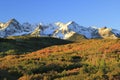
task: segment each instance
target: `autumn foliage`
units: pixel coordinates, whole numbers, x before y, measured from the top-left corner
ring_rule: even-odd
[[[59,45],[52,45],[36,51],[30,52],[26,54],[16,55],[8,55],[0,58],[0,79],[14,80],[18,79],[19,80],[79,80],[77,79],[86,80],[119,80],[120,78],[120,40],[118,39],[114,40],[106,39],[91,39],[89,40],[80,40],[82,41],[67,44]]]

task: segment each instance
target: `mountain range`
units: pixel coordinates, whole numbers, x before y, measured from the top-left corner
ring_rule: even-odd
[[[25,35],[38,36],[42,36],[53,37],[63,39],[68,39],[75,36],[81,36],[85,38],[90,39],[95,38],[116,39],[120,37],[120,32],[119,30],[105,27],[100,28],[94,27],[87,27],[81,26],[75,22],[73,21],[71,21],[67,23],[58,22],[50,24],[42,24],[42,23],[35,25],[35,24],[33,25],[29,23],[25,23],[21,24],[15,19],[12,19],[5,23],[1,22],[0,23],[0,36],[1,38],[5,38],[11,36],[20,36]]]

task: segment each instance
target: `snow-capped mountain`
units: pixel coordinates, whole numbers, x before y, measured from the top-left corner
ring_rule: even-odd
[[[118,31],[118,30],[105,27],[101,28],[93,27],[84,27],[77,24],[76,22],[72,21],[71,21],[67,23],[58,22],[51,24],[43,24],[41,23],[35,26],[36,25],[32,25],[28,23],[24,23],[21,25],[17,20],[13,19],[11,19],[11,20],[5,23],[0,23],[0,37],[16,36],[26,35],[37,36],[43,36],[54,37],[58,38],[65,39],[73,38],[73,36],[79,36],[79,37],[81,36],[89,39],[94,38],[104,38],[115,39],[119,37],[120,37],[120,31]]]
[[[115,29],[112,29],[111,31],[116,37],[120,37],[120,31]]]
[[[73,21],[71,21],[67,23],[58,22],[53,24],[50,24],[46,25],[42,24],[37,27],[33,33],[35,34],[33,35],[44,36],[48,36],[55,37],[63,39],[67,39],[73,36],[77,33],[78,36],[78,34],[83,35],[87,38],[89,39],[94,38],[106,38],[115,39],[119,37],[120,37],[120,31],[116,30],[117,29],[112,29],[105,27],[101,28],[93,27],[87,27],[89,28],[81,26],[80,26],[76,23]]]
[[[104,38],[113,39],[117,39],[120,34],[118,33],[117,35],[118,30],[113,29],[105,27],[101,28],[99,28],[98,31],[101,37]]]
[[[84,35],[88,38],[91,38],[92,37],[89,30],[85,27],[81,26],[80,26],[76,23],[72,21],[69,22],[65,24],[60,22],[56,23],[56,26],[60,27],[54,32],[53,36],[61,38],[66,39],[70,37],[76,33],[83,35]]]
[[[7,22],[5,23],[0,23],[0,37],[4,38],[3,37],[13,36],[17,36],[29,34],[33,31],[34,27],[28,23],[25,23],[21,25],[16,19],[12,19]]]

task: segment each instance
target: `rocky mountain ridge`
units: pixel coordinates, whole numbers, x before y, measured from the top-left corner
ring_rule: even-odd
[[[65,23],[59,22],[51,24],[41,24],[43,23],[35,25],[34,25],[27,23],[20,24],[16,19],[12,19],[7,22],[5,23],[0,22],[0,37],[3,38],[11,36],[19,36],[24,35],[39,36],[43,36],[54,37],[62,39],[68,39],[76,34],[80,36],[84,36],[89,39],[96,38],[101,38],[116,39],[120,37],[120,32],[119,30],[105,27],[101,28],[91,27],[87,27],[81,26],[75,22],[73,21],[69,21],[71,22]]]

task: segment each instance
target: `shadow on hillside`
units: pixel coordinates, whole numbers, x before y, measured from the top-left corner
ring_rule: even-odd
[[[27,38],[22,38],[8,39],[0,39],[0,55],[16,54],[23,54],[35,51],[48,47],[55,45],[60,45],[72,43],[72,41],[69,41],[55,38],[47,37],[31,37]]]
[[[17,80],[18,76],[17,78],[18,75],[17,74],[13,75],[12,75],[6,70],[0,70],[0,80]]]

